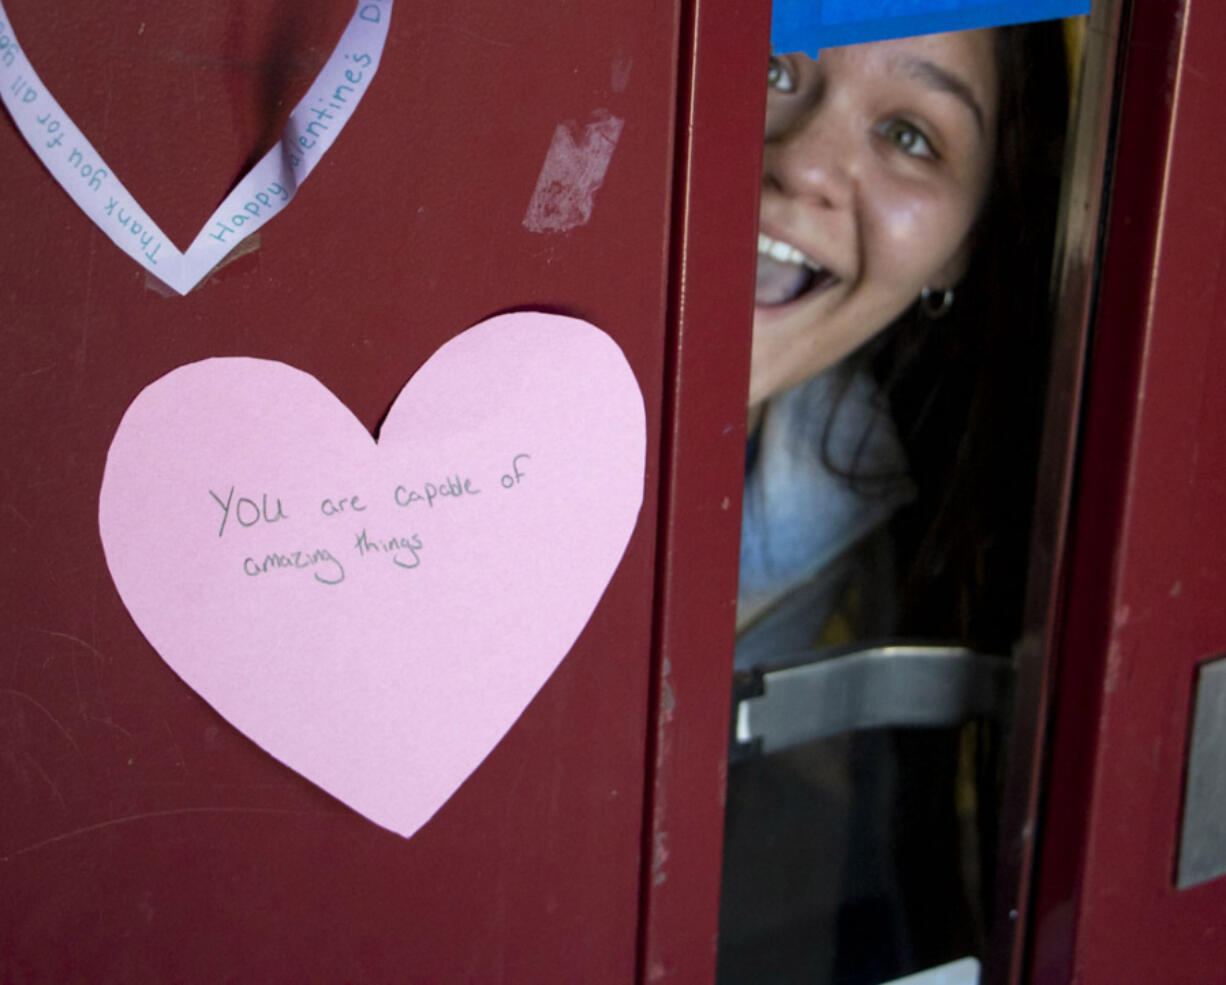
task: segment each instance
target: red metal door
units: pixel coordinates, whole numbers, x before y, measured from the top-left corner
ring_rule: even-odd
[[[0,981],[149,981],[574,982],[707,981],[713,969],[721,786],[737,531],[738,409],[722,398],[743,388],[766,9],[758,3],[707,10],[667,3],[413,5],[397,3],[379,74],[351,123],[289,208],[260,232],[258,244],[182,298],[166,295],[94,228],[50,178],[7,120],[0,129],[3,378],[4,476],[0,532],[6,547],[0,597],[6,635],[0,658]],[[275,358],[315,374],[372,431],[407,378],[447,338],[495,312],[534,307],[584,317],[610,333],[623,349],[646,398],[648,462],[644,507],[622,563],[573,651],[477,772],[420,832],[408,841],[370,824],[261,752],[184,685],[145,642],[116,595],[98,541],[98,492],[106,451],[123,412],[142,387],[178,365],[221,354]],[[180,247],[236,179],[267,148],[354,10],[352,1],[256,2],[94,3],[55,7],[9,0],[12,27],[47,86]],[[605,171],[571,221],[525,221],[552,142],[584,154],[608,140]],[[745,187],[744,205],[727,205],[729,182]],[[726,146],[755,148],[729,160]]]
[[[1226,474],[1226,316],[1220,303],[1226,234],[1226,178],[1220,97],[1225,81],[1226,16],[1220,6],[1199,0],[1176,3],[1135,0],[1127,48],[1113,186],[1087,390],[1087,410],[1059,650],[1060,664],[1047,810],[1044,815],[1031,980],[1039,984],[1197,983],[1221,981],[1226,963],[1226,882],[1221,877],[1177,890],[1181,817],[1199,666],[1226,651],[1223,485]]]

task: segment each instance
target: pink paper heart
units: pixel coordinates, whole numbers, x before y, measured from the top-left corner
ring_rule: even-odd
[[[180,367],[147,387],[127,409],[110,447],[100,494],[100,530],[107,563],[122,600],[149,642],[185,682],[265,750],[368,818],[407,837],[428,820],[497,744],[574,644],[620,561],[642,505],[646,425],[640,389],[617,343],[586,322],[555,315],[518,313],[491,318],[450,340],[413,376],[387,415],[377,442],[316,378],[280,363],[246,358],[212,359]]]

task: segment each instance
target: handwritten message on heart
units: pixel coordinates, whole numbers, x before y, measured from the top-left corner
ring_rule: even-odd
[[[243,177],[206,222],[185,253],[178,250],[143,209],[40,80],[20,46],[2,2],[0,6],[0,98],[31,149],[79,207],[126,254],[181,295],[191,290],[241,241],[282,211],[352,116],[376,73],[391,19],[393,0],[359,0],[355,12],[319,75],[291,113],[280,139]]]
[[[575,643],[619,563],[642,505],[646,432],[642,393],[617,343],[589,323],[552,314],[520,313],[498,316],[469,329],[440,348],[403,389],[381,426],[378,442],[316,378],[278,362],[223,357],[182,366],[145,388],[126,411],[109,450],[99,500],[99,524],[106,560],[119,594],[144,636],[177,674],[229,721],[268,752],[371,820],[408,837],[429,819],[497,744]]]

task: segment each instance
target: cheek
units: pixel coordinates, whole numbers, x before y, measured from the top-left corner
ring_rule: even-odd
[[[887,248],[893,253],[905,253],[915,245],[921,242],[926,238],[925,205],[912,199],[901,199],[895,202],[887,203],[882,215],[882,235]]]
[[[866,267],[888,274],[903,295],[916,292],[948,264],[961,248],[970,227],[970,213],[958,196],[946,193],[942,188],[916,187],[896,182],[879,184],[866,218]]]

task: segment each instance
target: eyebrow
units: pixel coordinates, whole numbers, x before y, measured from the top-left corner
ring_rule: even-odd
[[[981,132],[985,129],[984,112],[970,87],[962,78],[933,62],[920,58],[902,58],[898,63],[907,76],[916,80],[935,90],[951,94],[964,104],[973,114]]]

